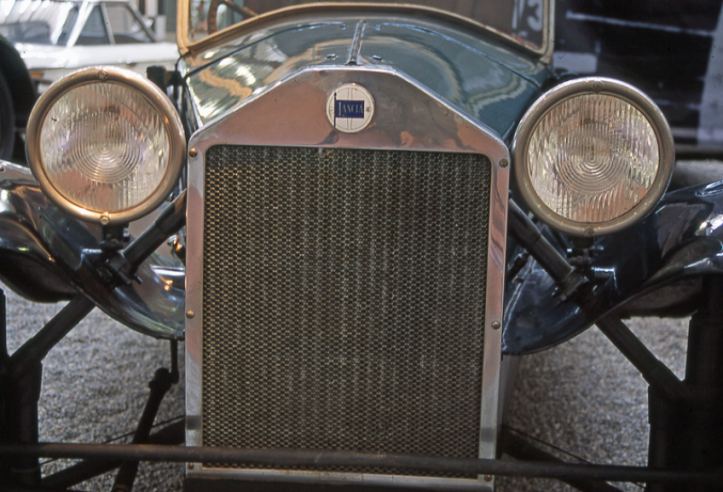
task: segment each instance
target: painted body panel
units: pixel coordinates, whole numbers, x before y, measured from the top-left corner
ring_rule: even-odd
[[[701,290],[700,275],[723,272],[723,181],[676,191],[665,196],[654,212],[641,222],[620,233],[598,239],[593,249],[594,290],[585,301],[588,308],[584,311],[575,301],[561,301],[557,295],[557,286],[548,274],[533,260],[506,286],[505,332],[503,338],[503,353],[524,354],[547,349],[578,334],[609,312],[616,311],[626,316],[665,315],[687,316],[695,309],[695,297]]]
[[[392,69],[411,78],[466,115],[492,129],[505,141],[510,137],[521,114],[538,94],[551,75],[546,65],[501,43],[476,37],[447,25],[400,15],[392,19],[373,15],[351,15],[329,18],[318,16],[306,22],[285,21],[241,40],[215,47],[182,60],[191,98],[200,126],[219,117],[249,98],[258,97],[267,90],[300,70],[310,67],[336,67],[354,65]]]

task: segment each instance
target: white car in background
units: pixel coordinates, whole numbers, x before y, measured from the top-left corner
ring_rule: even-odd
[[[0,0],[0,32],[14,42],[38,87],[38,93],[42,93],[51,83],[80,68],[91,65],[111,65],[129,68],[145,75],[146,66],[154,65],[173,66],[179,54],[176,43],[158,42],[134,4],[121,0]]]

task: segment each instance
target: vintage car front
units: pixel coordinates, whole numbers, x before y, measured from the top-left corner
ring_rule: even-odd
[[[496,474],[639,480],[689,480],[691,475],[656,475],[654,470],[506,466],[498,461],[504,390],[503,354],[523,354],[553,346],[594,323],[624,332],[611,312],[673,282],[718,272],[720,191],[713,186],[663,198],[673,169],[673,141],[665,119],[650,99],[626,83],[608,79],[574,79],[551,71],[552,6],[547,2],[428,2],[366,3],[268,1],[233,4],[215,0],[209,6],[181,1],[178,36],[182,56],[175,71],[154,70],[153,83],[109,66],[88,69],[67,77],[44,93],[30,120],[28,152],[35,181],[20,168],[5,164],[0,235],[3,281],[30,297],[58,301],[78,290],[77,315],[96,306],[130,327],[159,338],[186,339],[186,451],[174,453],[139,447],[122,459],[165,459],[186,461],[186,490],[303,490],[321,487],[468,490],[492,490]],[[678,396],[679,386],[626,337],[619,344],[657,391],[660,382],[673,385],[662,397]],[[148,230],[129,244],[125,228],[169,200],[175,199]],[[162,264],[150,252],[170,238],[177,256],[176,265]],[[679,291],[681,304],[702,292],[699,283]],[[697,393],[690,412],[715,412]],[[647,248],[629,247],[643,235]],[[237,25],[229,21],[236,11],[244,18]]]
[[[508,144],[521,116],[551,76],[541,46],[534,50],[486,27],[444,11],[409,5],[316,5],[312,3],[261,15],[188,47],[181,64],[193,134],[189,142],[186,311],[187,444],[280,451],[318,450],[460,458],[495,458],[498,431],[501,324],[510,159]],[[356,485],[481,489],[493,486],[489,476],[382,465],[345,466],[196,462],[187,469],[189,487],[202,489],[206,478],[287,483],[344,483]],[[257,14],[263,2],[245,2]]]

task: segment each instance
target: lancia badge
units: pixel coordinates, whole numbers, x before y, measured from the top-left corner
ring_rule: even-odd
[[[356,133],[366,128],[373,118],[374,112],[374,101],[370,92],[362,86],[352,83],[348,83],[340,86],[330,95],[327,101],[327,115],[330,122],[335,129],[345,133]]]

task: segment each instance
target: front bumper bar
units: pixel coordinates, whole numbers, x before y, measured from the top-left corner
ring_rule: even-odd
[[[387,467],[448,473],[545,478],[564,480],[577,479],[622,482],[650,482],[723,483],[723,470],[685,471],[628,466],[558,463],[506,460],[441,458],[420,456],[302,450],[254,450],[230,448],[190,447],[159,445],[113,445],[44,443],[36,445],[0,445],[0,456],[35,456],[49,458],[82,459],[93,460],[205,463],[245,463],[280,468],[299,466]]]

